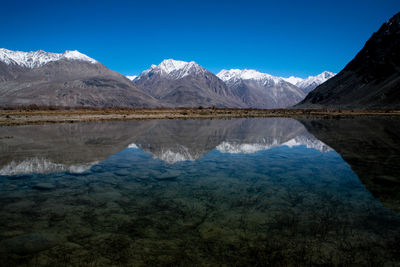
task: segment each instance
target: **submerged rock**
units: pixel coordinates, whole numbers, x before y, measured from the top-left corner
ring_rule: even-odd
[[[173,181],[177,180],[181,173],[180,171],[172,170],[168,170],[167,172],[161,173],[155,177],[156,180],[161,181]]]
[[[55,185],[54,185],[50,183],[38,183],[31,187],[34,189],[39,190],[51,190],[56,188]]]
[[[130,171],[125,169],[120,169],[122,170],[115,171],[114,174],[118,176],[128,176],[132,173]]]

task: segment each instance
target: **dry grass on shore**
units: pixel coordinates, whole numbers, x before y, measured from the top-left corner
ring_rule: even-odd
[[[29,107],[25,108],[11,108],[0,110],[0,125],[15,125],[34,124],[68,122],[92,121],[115,120],[134,120],[157,119],[194,119],[201,118],[205,119],[214,118],[232,118],[255,117],[289,117],[298,118],[311,117],[334,118],[358,116],[400,116],[400,110],[337,110],[297,109],[234,109],[212,108],[194,108],[160,109],[140,109],[106,108],[102,109],[94,108],[70,108],[48,107],[38,107],[34,108]]]

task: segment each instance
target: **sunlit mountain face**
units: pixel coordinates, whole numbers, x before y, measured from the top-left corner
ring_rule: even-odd
[[[167,265],[176,262],[198,262],[204,265],[259,265],[263,263],[295,265],[300,261],[314,265],[329,262],[335,265],[375,265],[381,262],[397,263],[400,251],[398,246],[400,223],[394,190],[390,191],[382,179],[390,182],[395,189],[399,152],[397,120],[366,118],[346,121],[314,119],[261,118],[257,119],[204,120],[165,120],[37,125],[0,128],[0,261],[8,266],[39,263],[45,265],[78,265],[83,262],[92,265],[112,265],[117,258],[120,265]],[[372,158],[377,162],[370,177],[361,167],[370,165]]]

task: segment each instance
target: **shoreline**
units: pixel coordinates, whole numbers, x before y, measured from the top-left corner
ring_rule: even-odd
[[[53,110],[0,110],[0,126],[7,126],[37,124],[64,123],[86,122],[95,121],[147,120],[158,119],[200,119],[247,118],[276,117],[299,118],[348,118],[366,116],[386,116],[400,117],[400,110],[317,110],[295,109],[278,109],[272,110],[250,109],[197,109],[183,108],[181,109],[87,109]]]

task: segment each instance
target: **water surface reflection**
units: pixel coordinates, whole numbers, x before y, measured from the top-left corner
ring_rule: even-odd
[[[308,132],[301,122],[291,119],[234,119],[230,120],[175,120],[6,127],[0,128],[0,261],[8,265],[90,265],[95,266],[124,265],[253,265],[366,264],[399,263],[400,221],[397,214],[388,209],[368,191],[348,164],[333,149]]]

